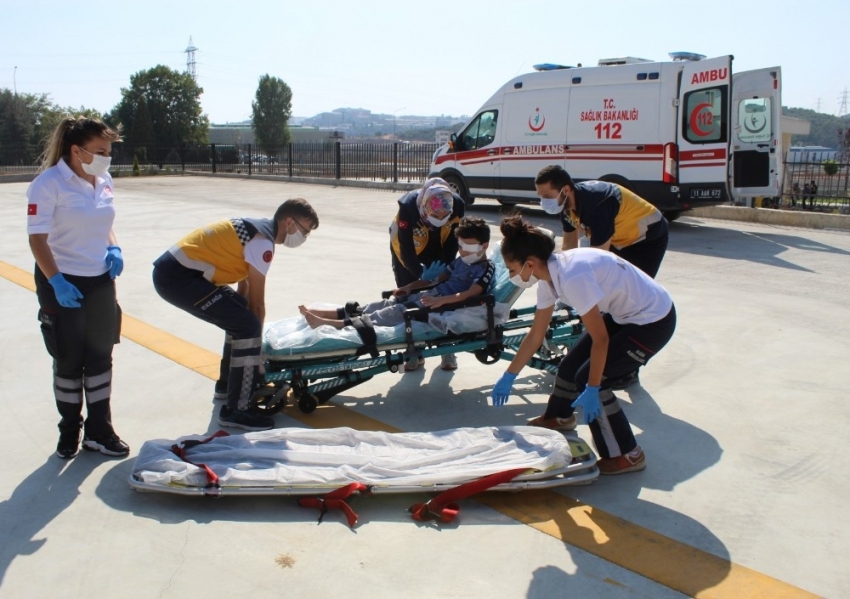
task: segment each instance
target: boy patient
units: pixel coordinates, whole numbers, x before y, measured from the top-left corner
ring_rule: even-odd
[[[404,322],[405,309],[418,307],[437,308],[488,292],[494,277],[495,265],[485,257],[490,238],[490,228],[482,218],[463,217],[454,231],[459,243],[459,255],[435,281],[418,280],[394,290],[391,297],[368,304],[361,309],[376,326],[394,326]],[[346,324],[338,310],[310,310],[301,304],[299,310],[312,329],[326,324],[341,330]],[[417,290],[433,285],[436,281],[436,286],[421,292]]]

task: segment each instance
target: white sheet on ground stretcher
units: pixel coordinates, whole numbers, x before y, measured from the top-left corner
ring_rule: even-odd
[[[219,438],[188,450],[186,459],[209,466],[220,477],[221,486],[318,485],[344,485],[350,483],[405,485],[454,484],[506,470],[521,467],[540,470],[570,464],[571,456],[568,440],[558,432],[527,426],[462,428],[433,432],[386,433],[340,428],[319,430],[296,428],[284,428]],[[144,443],[134,466],[134,475],[146,483],[167,485],[172,483],[204,487],[207,483],[204,471],[179,459],[170,449],[174,441],[152,440]]]

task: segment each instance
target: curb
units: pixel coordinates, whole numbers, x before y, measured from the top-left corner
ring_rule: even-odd
[[[688,212],[684,212],[682,216],[688,216],[759,223],[773,225],[820,229],[850,230],[850,216],[839,214],[826,214],[822,213],[732,206],[713,206],[696,208]]]

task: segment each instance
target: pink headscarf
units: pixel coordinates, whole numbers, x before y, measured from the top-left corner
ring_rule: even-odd
[[[424,219],[433,214],[440,212],[452,212],[454,199],[452,191],[447,182],[440,178],[433,178],[426,181],[418,192],[417,203],[420,214]]]

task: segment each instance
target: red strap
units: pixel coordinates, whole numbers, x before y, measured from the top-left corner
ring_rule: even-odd
[[[198,464],[187,459],[186,454],[187,450],[199,445],[205,444],[217,438],[230,435],[226,431],[220,430],[204,440],[188,440],[184,441],[179,444],[174,444],[171,448],[172,452],[185,462],[205,470],[207,481],[206,489],[210,490],[219,488],[219,477],[205,464]]]
[[[425,521],[436,519],[449,523],[456,517],[459,511],[459,505],[454,502],[464,499],[498,485],[509,482],[520,474],[526,472],[529,468],[518,468],[489,475],[444,491],[427,502],[411,506],[408,510],[414,520]]]
[[[327,510],[338,509],[343,511],[347,519],[350,528],[354,527],[358,519],[357,515],[345,501],[351,494],[358,493],[368,494],[370,491],[370,487],[361,483],[354,482],[333,491],[327,494],[323,497],[307,497],[298,499],[298,504],[302,507],[316,508],[320,510],[320,515],[318,521],[320,524]]]

